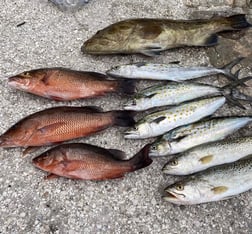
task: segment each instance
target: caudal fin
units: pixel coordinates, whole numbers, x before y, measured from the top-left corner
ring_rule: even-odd
[[[130,127],[134,125],[136,123],[133,117],[134,117],[134,113],[130,111],[113,111],[114,121],[114,125],[125,127]]]
[[[138,152],[134,157],[129,160],[132,165],[132,167],[134,171],[148,166],[152,163],[153,160],[149,157],[149,152],[150,144],[148,144]]]
[[[119,84],[118,89],[119,92],[123,94],[131,95],[135,93],[135,81],[131,80],[118,80]]]
[[[237,14],[239,15],[234,15],[226,18],[226,22],[228,26],[229,26],[231,30],[238,30],[250,27],[252,26],[246,19],[245,15],[243,14]]]

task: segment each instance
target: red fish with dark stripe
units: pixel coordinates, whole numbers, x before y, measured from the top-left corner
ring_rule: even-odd
[[[72,144],[67,144],[58,146],[45,152],[39,156],[33,159],[33,164],[40,169],[51,173],[47,178],[53,178],[59,176],[75,179],[90,180],[98,180],[113,179],[123,177],[126,173],[135,171],[142,168],[146,167],[152,163],[152,161],[148,155],[148,145],[132,158],[128,160],[122,160],[125,156],[124,152],[112,149],[106,149],[91,145],[85,144],[78,144],[74,143]]]
[[[123,126],[131,126],[135,123],[131,112],[123,111],[114,111],[102,112],[101,110],[94,107],[55,107],[38,112],[23,119],[13,126],[2,135],[0,137],[0,147],[22,147],[35,146],[48,145],[86,136],[96,133],[114,125]]]

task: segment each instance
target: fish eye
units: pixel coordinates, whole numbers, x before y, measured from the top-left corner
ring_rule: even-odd
[[[157,150],[157,146],[156,145],[152,145],[151,148],[151,150]]]
[[[26,76],[30,76],[30,73],[29,72],[25,72],[21,75]]]
[[[133,127],[134,130],[138,130],[138,127],[136,126]]]
[[[174,166],[178,165],[178,161],[177,160],[173,160],[169,163],[173,166]]]
[[[176,190],[180,191],[184,190],[184,186],[182,184],[178,184],[176,187]]]

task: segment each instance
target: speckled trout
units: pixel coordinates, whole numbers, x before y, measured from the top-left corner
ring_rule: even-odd
[[[163,134],[177,127],[191,123],[195,122],[207,116],[211,115],[224,104],[226,100],[225,97],[213,97],[215,98],[210,98],[192,102],[184,104],[165,110],[153,113],[147,116],[142,119],[132,128],[125,132],[125,138],[134,139],[141,139],[158,136]]]
[[[164,106],[169,105],[177,105],[184,102],[206,96],[217,96],[222,95],[228,97],[228,100],[232,100],[232,104],[241,105],[237,100],[243,100],[252,101],[252,97],[244,94],[235,88],[239,83],[235,84],[234,81],[232,84],[222,87],[218,87],[210,85],[190,82],[192,83],[176,83],[170,82],[172,83],[152,86],[143,90],[139,92],[129,101],[124,105],[124,109],[127,110],[141,111],[156,107]],[[252,77],[247,77],[239,80],[242,82],[252,78]]]
[[[213,168],[207,170],[192,176],[190,176],[176,183],[169,186],[165,189],[165,193],[164,200],[174,203],[174,204],[191,205],[228,199],[234,196],[249,190],[252,188],[252,159],[251,157],[245,160],[240,160],[236,162],[229,164],[223,165]]]
[[[152,156],[165,156],[180,153],[185,151],[191,148],[202,144],[216,141],[221,140],[239,129],[243,127],[252,121],[252,117],[218,117],[220,118],[215,118],[180,127],[171,131],[164,135],[159,139],[151,145],[149,154]]]
[[[242,137],[240,138],[224,140],[203,145],[192,149],[172,158],[164,167],[163,170],[164,173],[174,175],[186,175],[201,171],[211,167],[236,161],[248,155],[252,155],[252,137]]]
[[[148,19],[144,18],[124,20],[113,24],[97,32],[97,33],[84,43],[81,49],[83,53],[94,54],[125,54],[140,53],[149,56],[159,55],[161,51],[173,48],[187,46],[211,46],[216,44],[218,40],[218,37],[216,33],[228,30],[240,30],[251,26],[247,21],[244,15],[235,15],[228,17],[219,17],[206,20],[199,19],[195,20],[181,20],[159,19]]]

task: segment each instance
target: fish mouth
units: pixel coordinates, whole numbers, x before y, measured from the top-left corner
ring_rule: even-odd
[[[177,203],[180,199],[179,197],[185,198],[185,195],[183,194],[178,193],[171,191],[168,189],[165,190],[165,196],[164,194],[163,199],[165,199],[167,201],[172,201],[176,202],[177,200]]]
[[[23,79],[24,78],[17,76],[13,76],[15,77],[10,77],[8,80],[8,85],[13,88],[22,89],[27,89],[27,81]]]
[[[106,75],[114,78],[120,78],[118,79],[125,78],[123,75],[120,75],[116,73],[113,69],[106,71]]]

